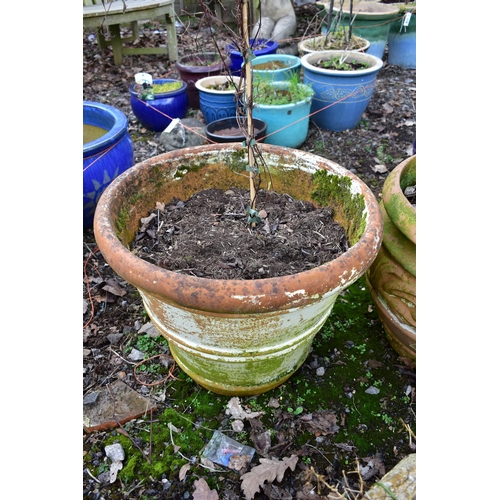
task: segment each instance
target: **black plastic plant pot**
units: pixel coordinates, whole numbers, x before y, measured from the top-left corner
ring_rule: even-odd
[[[246,120],[235,117],[229,117],[213,121],[205,127],[206,136],[211,141],[218,143],[241,142],[245,141],[245,135],[242,130],[246,130],[247,124]],[[253,119],[256,140],[258,141],[265,137],[267,129],[267,124],[263,120]]]

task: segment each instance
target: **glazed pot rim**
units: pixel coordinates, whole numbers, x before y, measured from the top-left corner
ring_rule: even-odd
[[[311,298],[337,292],[357,280],[374,260],[382,244],[383,232],[382,216],[375,196],[362,180],[340,165],[308,152],[267,144],[260,144],[262,152],[296,163],[300,161],[305,170],[321,168],[343,177],[348,177],[352,180],[351,191],[361,193],[365,201],[366,228],[358,241],[339,257],[320,266],[303,272],[277,277],[252,280],[223,280],[199,277],[177,273],[155,265],[135,256],[119,239],[115,231],[117,214],[121,205],[120,197],[127,194],[127,187],[133,188],[142,172],[154,169],[156,165],[182,158],[197,158],[204,154],[229,153],[242,148],[239,143],[221,143],[184,148],[165,153],[138,163],[116,178],[105,191],[99,200],[94,219],[94,233],[98,247],[108,263],[117,274],[137,288],[164,297],[184,307],[218,311],[222,313],[243,310],[247,313],[296,307],[309,303]],[[220,297],[221,286],[227,300],[222,304],[214,298]]]
[[[179,79],[167,78],[163,78],[159,79],[153,79],[153,84],[158,84],[172,82],[181,82],[181,87],[177,89],[171,91],[158,94],[154,94],[154,99],[163,99],[176,96],[186,91],[187,89],[187,83]],[[138,92],[133,89],[137,85],[134,83],[129,85],[129,93],[133,96],[142,101],[138,96]]]
[[[226,67],[230,65],[230,57],[228,56],[224,59],[222,59],[218,52],[198,52],[193,54],[187,55],[181,57],[176,61],[175,65],[178,70],[190,73],[205,73],[213,71],[221,70]],[[212,56],[217,57],[217,61],[214,60],[212,64],[200,65],[191,65],[186,61],[192,60],[198,56]]]
[[[299,50],[315,52],[319,49],[309,47],[308,44],[325,37],[323,35],[305,38],[299,42],[298,46]],[[365,43],[363,46],[357,49],[346,49],[350,52],[356,52],[365,51],[369,49],[371,45],[370,41],[364,38],[357,35],[352,35],[358,39]],[[332,50],[331,48],[326,50]]]
[[[340,50],[326,50],[324,51],[318,51],[305,54],[301,57],[301,63],[305,70],[324,75],[328,75],[340,77],[358,77],[367,75],[378,72],[383,67],[383,61],[379,58],[371,54],[361,52],[347,51],[346,61],[357,60],[370,63],[371,67],[365,69],[345,71],[315,67],[312,62],[330,57],[339,57],[346,54],[346,51]]]
[[[232,80],[238,85],[241,79],[241,77],[233,75],[216,75],[214,76],[208,76],[200,79],[195,82],[195,86],[200,92],[204,92],[210,94],[234,94],[236,91],[236,89],[223,90],[209,89],[205,86],[210,80],[214,83],[222,83],[227,82]]]
[[[117,141],[128,132],[128,120],[125,114],[120,110],[112,106],[101,103],[90,101],[83,101],[83,113],[85,118],[85,107],[89,110],[99,110],[109,115],[114,121],[113,125],[105,134],[98,138],[83,145],[83,157],[96,154],[97,152],[105,150]]]
[[[255,41],[258,47],[263,43],[265,46],[261,48],[255,49],[255,54],[262,50],[269,49],[273,50],[278,48],[279,44],[275,41],[271,39],[259,38],[256,39],[252,38],[249,40],[251,48]],[[231,43],[226,46],[226,51],[231,55],[240,56],[241,58],[242,53],[236,49],[236,46]],[[264,55],[263,53],[259,55]]]
[[[216,127],[219,124],[226,121],[231,122],[235,122],[235,125],[238,125],[238,116],[233,116],[231,117],[227,117],[218,119],[213,121],[205,126],[205,131],[207,134],[207,136],[222,138],[227,136],[218,135],[215,131],[214,133],[208,129]],[[253,121],[255,128],[256,135],[263,131],[267,130],[267,124],[264,120],[254,117]],[[245,140],[245,137],[242,133],[242,140]]]
[[[378,11],[368,11],[362,10],[364,6],[358,6],[353,8],[353,14],[357,14],[355,20],[386,20],[391,19],[397,17],[399,10],[399,6],[389,4],[385,4],[377,3],[377,7]],[[334,6],[332,11],[337,13],[340,12],[339,8]],[[347,12],[343,10],[344,18],[349,18],[349,17]],[[374,3],[372,2],[366,2],[369,3]]]

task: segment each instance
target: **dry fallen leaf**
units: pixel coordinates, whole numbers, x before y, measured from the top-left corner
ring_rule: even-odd
[[[261,416],[264,412],[248,412],[244,410],[240,404],[240,401],[238,397],[234,397],[230,399],[227,405],[226,414],[230,414],[233,418],[241,420],[255,418]]]
[[[381,165],[371,166],[371,168],[372,170],[377,173],[384,173],[388,172],[388,170],[386,166],[382,164],[379,164]]]
[[[200,478],[199,480],[194,481],[195,490],[193,492],[193,500],[219,500],[218,494],[216,490],[211,490],[208,485],[208,484],[204,478]]]
[[[182,466],[179,472],[179,480],[182,481],[183,481],[187,473],[190,469],[191,467],[189,463],[187,463]]]
[[[245,495],[246,500],[252,500],[256,494],[267,480],[270,483],[276,479],[279,483],[283,478],[284,474],[289,467],[291,471],[294,471],[299,456],[293,455],[290,457],[286,457],[281,461],[275,458],[269,459],[261,458],[260,460],[261,464],[255,467],[250,471],[244,474],[243,473],[241,487]]]

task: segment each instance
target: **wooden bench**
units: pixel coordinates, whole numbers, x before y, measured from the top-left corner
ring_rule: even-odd
[[[103,49],[110,45],[112,47],[115,65],[122,65],[123,55],[138,54],[167,54],[171,62],[176,61],[178,56],[177,47],[177,36],[175,22],[174,0],[83,0],[83,24],[84,28],[96,29],[99,47]],[[124,43],[134,42],[139,36],[138,21],[151,20],[165,15],[167,27],[167,46],[138,48],[123,47]],[[132,28],[132,37],[122,38],[120,32],[120,24],[130,23]],[[108,27],[112,38],[106,41],[104,27]]]

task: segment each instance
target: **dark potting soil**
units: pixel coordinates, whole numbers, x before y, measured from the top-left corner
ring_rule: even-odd
[[[143,222],[130,249],[142,259],[169,270],[201,277],[216,279],[257,279],[288,275],[311,269],[334,259],[349,248],[345,232],[341,225],[334,220],[331,207],[317,208],[309,202],[297,200],[288,195],[262,190],[258,192],[256,206],[261,220],[253,225],[248,223],[249,190],[234,188],[224,192],[219,189],[209,189],[198,192],[186,201],[175,199],[165,206],[159,199],[157,206]]]

